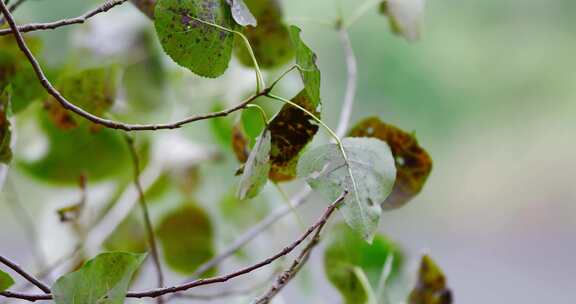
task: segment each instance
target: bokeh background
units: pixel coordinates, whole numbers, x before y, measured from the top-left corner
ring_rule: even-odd
[[[380,231],[399,242],[414,258],[423,252],[431,253],[446,273],[457,303],[569,303],[576,300],[576,267],[573,260],[576,255],[576,143],[574,134],[576,128],[576,3],[572,0],[429,0],[421,40],[416,43],[409,43],[389,33],[387,21],[374,10],[368,14],[351,29],[350,33],[359,64],[359,85],[353,121],[374,114],[406,130],[414,130],[421,144],[433,157],[434,169],[422,193],[404,208],[384,214]],[[115,61],[136,28],[151,26],[133,6],[125,5],[82,25],[39,34],[45,45],[43,59],[50,64]],[[346,77],[342,51],[335,32],[321,23],[335,19],[338,7],[333,0],[290,0],[283,3],[288,21],[302,26],[305,39],[318,55],[323,78],[324,117],[331,127],[337,123]],[[146,119],[150,121],[166,121],[180,113],[209,109],[207,98],[233,99],[252,85],[252,73],[234,63],[229,72],[220,80],[199,79],[173,66],[174,91],[165,102],[168,109]],[[32,214],[41,236],[41,248],[52,261],[71,243],[57,227],[52,210],[77,196],[76,188],[64,190],[44,185],[16,171],[11,171],[8,177],[23,206]],[[277,303],[339,303],[337,293],[322,276],[321,268],[314,267]],[[28,242],[9,204],[0,204],[0,254],[15,257],[24,266],[33,261]],[[92,1],[63,1],[29,0],[16,14],[20,22],[43,21],[78,15],[96,3]],[[201,170],[207,185],[198,196],[209,206],[219,191],[218,182],[233,183],[234,177],[227,171],[236,164],[231,159],[224,165],[206,165]],[[265,236],[253,243],[248,250],[257,256],[266,256],[271,248],[279,248],[298,232],[298,222],[288,218],[272,231],[282,237]],[[173,152],[182,154],[213,149],[207,125],[200,124],[178,132],[179,136],[194,144]],[[318,198],[299,212],[305,221],[315,218],[325,202]],[[346,15],[362,1],[342,1],[343,10]],[[297,86],[297,78],[289,78],[286,85],[287,92]],[[99,189],[105,192],[106,185],[98,185],[91,190],[97,198]],[[77,51],[79,46],[92,50],[91,57]],[[290,192],[302,186],[296,183],[287,186]],[[321,254],[319,250],[313,260],[321,265]],[[315,287],[301,291],[312,280]],[[169,135],[162,134],[166,142],[173,140]],[[267,189],[273,198],[275,189]],[[3,202],[11,196],[3,194]],[[272,200],[270,206],[281,204]]]

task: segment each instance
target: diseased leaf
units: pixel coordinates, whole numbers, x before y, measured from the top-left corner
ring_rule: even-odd
[[[290,33],[295,52],[296,60],[296,64],[301,68],[300,72],[304,83],[304,87],[308,93],[312,104],[317,109],[321,104],[320,90],[321,78],[320,71],[316,64],[317,55],[301,40],[301,29],[295,26],[291,26]]]
[[[205,22],[212,23],[227,29],[234,29],[235,25],[229,7],[224,0],[159,0],[156,5],[155,12],[155,27],[159,38],[165,52],[178,64],[201,76],[212,78],[218,77],[224,73],[228,66],[231,56],[234,38],[231,32],[216,27]]]
[[[234,19],[238,24],[242,26],[246,26],[250,25],[254,27],[258,25],[256,19],[250,11],[250,10],[244,2],[243,0],[225,0],[230,6],[232,15]]]
[[[425,0],[383,0],[380,7],[380,13],[384,15],[388,16],[392,32],[405,38],[410,41],[414,41],[420,39],[422,22],[424,12]]]
[[[95,131],[89,123],[82,123],[76,128],[64,130],[56,126],[45,111],[39,111],[39,124],[48,144],[47,151],[37,159],[30,161],[20,161],[21,167],[28,173],[47,182],[56,183],[76,183],[80,175],[85,175],[94,182],[117,175],[129,175],[131,171],[129,169],[131,164],[128,151],[122,135],[116,131],[105,128]]]
[[[232,134],[232,148],[236,157],[240,163],[244,163],[246,162],[250,153],[250,140],[244,129],[243,125],[241,121],[240,121],[233,125]]]
[[[380,234],[376,235],[372,244],[368,244],[353,231],[348,227],[344,225],[339,225],[331,234],[332,238],[326,249],[324,256],[324,266],[325,272],[329,280],[340,292],[346,303],[353,304],[359,304],[366,303],[369,297],[369,291],[371,290],[377,290],[383,269],[388,259],[393,259],[391,273],[389,279],[391,280],[395,279],[403,262],[402,252],[396,244]],[[355,268],[359,268],[365,275],[368,281],[370,290],[368,290],[362,283]]]
[[[424,255],[422,258],[417,282],[415,287],[410,294],[408,302],[410,304],[449,304],[453,303],[453,298],[451,290],[448,288],[445,276],[436,264],[428,255]]]
[[[385,123],[375,117],[371,117],[361,121],[350,131],[349,136],[354,137],[368,137],[377,138],[386,142],[390,147],[395,160],[397,170],[396,181],[392,193],[382,204],[383,209],[393,209],[403,206],[421,191],[432,169],[432,160],[426,151],[420,147],[414,136],[394,126]]]
[[[238,197],[242,200],[252,198],[258,195],[261,190],[265,185],[268,179],[268,176],[270,169],[271,131],[266,128],[259,137],[250,154],[246,162],[240,181],[238,191]]]
[[[52,287],[55,304],[74,304],[78,303],[87,304],[120,304],[124,303],[125,296],[131,279],[134,273],[140,266],[146,255],[118,252],[101,254],[89,261],[79,270],[60,277]]]
[[[393,156],[387,144],[381,140],[369,138],[346,138],[342,141],[348,160],[347,164],[337,144],[329,144],[307,151],[301,158],[298,165],[298,175],[306,178],[307,183],[314,189],[320,192],[330,201],[334,201],[345,191],[349,192],[340,208],[347,223],[367,241],[371,241],[377,228],[382,210],[379,202],[384,201],[392,191],[396,174]]]
[[[269,124],[269,129],[271,132],[271,141],[272,145],[270,154],[271,168],[269,175],[270,179],[277,182],[292,180],[296,175],[296,169],[299,157],[301,153],[306,146],[313,138],[318,130],[318,126],[312,118],[301,110],[286,103]],[[291,101],[301,106],[312,113],[317,117],[321,116],[315,109],[311,102],[306,90],[302,90],[298,95],[294,97]]]
[[[62,77],[58,82],[57,86],[61,94],[74,104],[95,115],[100,116],[110,109],[114,102],[116,95],[116,69],[111,67],[88,69],[74,74]],[[87,123],[85,119],[77,117],[69,111],[65,109],[51,96],[45,104],[52,120],[59,128],[66,129],[72,129],[77,127],[82,123]],[[98,129],[101,127],[93,125],[92,128]]]
[[[263,69],[272,69],[280,67],[288,63],[294,56],[294,51],[288,27],[282,21],[282,9],[278,0],[245,0],[247,5],[256,18],[258,25],[255,27],[245,27],[242,31],[249,41],[259,65]],[[253,67],[253,62],[246,47],[241,39],[236,39],[235,53],[240,62],[244,65],[249,67]]]
[[[157,235],[163,250],[166,264],[174,271],[184,274],[191,274],[203,263],[210,259],[214,255],[213,234],[213,229],[211,221],[205,211],[194,205],[190,204],[185,205],[169,213],[161,222],[157,229]]]
[[[0,292],[2,292],[6,290],[12,286],[15,282],[14,281],[9,274],[1,270],[0,271]]]

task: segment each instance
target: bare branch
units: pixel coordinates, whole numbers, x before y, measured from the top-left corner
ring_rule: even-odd
[[[49,287],[32,276],[22,269],[21,267],[2,256],[0,256],[0,263],[4,264],[5,265],[33,284],[43,291],[44,293],[48,294],[51,292]],[[2,0],[0,0],[1,3]]]
[[[156,272],[158,288],[162,288],[164,285],[164,276],[159,256],[155,235],[149,214],[147,204],[142,186],[140,182],[140,160],[136,150],[133,138],[126,135],[126,140],[133,163],[134,177],[134,184],[138,192],[139,200],[142,213],[145,225],[146,234],[148,239],[148,243]],[[162,298],[158,297],[158,303],[163,303]]]
[[[356,56],[355,56],[347,29],[340,25],[339,24],[338,30],[340,41],[344,51],[347,69],[347,84],[338,127],[336,133],[339,137],[343,137],[346,134],[352,114],[357,87],[357,83],[358,73]]]
[[[272,263],[280,258],[289,254],[316,230],[325,225],[328,220],[337,208],[343,201],[347,193],[343,193],[340,197],[327,208],[318,221],[314,224],[294,242],[274,255],[260,262],[231,273],[211,278],[199,279],[183,284],[165,288],[161,288],[138,292],[128,292],[126,296],[130,298],[156,298],[167,294],[171,294],[188,290],[200,286],[226,282],[234,278],[242,276],[250,273]],[[2,292],[0,295],[5,297],[16,298],[30,301],[45,300],[51,300],[53,295],[37,295],[8,292]]]
[[[29,24],[21,25],[17,27],[20,32],[28,32],[42,30],[54,29],[65,26],[76,24],[83,24],[89,19],[101,13],[107,12],[114,7],[122,4],[128,0],[108,0],[96,8],[89,11],[82,15],[78,17],[60,20],[52,22],[42,23],[33,23]],[[8,29],[0,29],[0,36],[7,35],[11,34],[14,30],[10,28]],[[19,3],[15,2],[9,9],[10,12],[14,12],[13,11],[12,7]],[[0,25],[4,23],[0,22]],[[23,0],[18,1],[22,2]]]

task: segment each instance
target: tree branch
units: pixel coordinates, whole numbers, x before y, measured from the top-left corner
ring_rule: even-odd
[[[83,24],[89,19],[101,13],[107,12],[114,7],[122,4],[129,0],[107,0],[99,6],[78,17],[58,20],[58,21],[43,23],[33,23],[22,25],[17,27],[20,32],[28,32],[42,30],[54,29],[65,26],[76,24]],[[11,34],[14,30],[10,28],[6,29],[0,29],[0,36],[7,35]],[[20,2],[24,0],[19,0],[21,1],[15,3],[9,8],[9,12],[13,12],[12,6],[13,7]],[[0,25],[4,23],[0,22]]]
[[[133,138],[126,135],[126,140],[133,163],[134,177],[134,184],[137,190],[141,209],[144,221],[148,243],[156,272],[157,280],[157,286],[160,288],[164,287],[164,276],[159,256],[156,239],[152,223],[150,218],[144,191],[140,182],[140,161],[135,146]],[[158,296],[158,302],[159,304],[163,303],[162,298]]]
[[[13,270],[28,281],[36,286],[44,292],[44,293],[48,294],[51,292],[49,287],[35,278],[31,275],[24,271],[21,267],[2,256],[0,256],[0,262]]]
[[[341,23],[338,27],[338,32],[341,44],[343,48],[347,67],[347,81],[345,95],[343,103],[338,127],[336,132],[339,137],[342,137],[346,134],[352,114],[357,87],[357,81],[358,75],[357,62],[347,30]]]
[[[196,287],[201,286],[225,282],[237,277],[248,274],[269,264],[290,253],[315,231],[326,224],[327,221],[332,215],[337,208],[343,201],[347,193],[345,192],[334,202],[326,209],[318,221],[314,224],[294,242],[274,255],[262,261],[234,272],[228,274],[206,279],[199,279],[183,284],[165,288],[159,288],[146,291],[136,292],[128,292],[126,296],[129,298],[156,298],[167,294],[171,294],[188,290]],[[51,294],[43,295],[24,294],[5,291],[0,294],[5,297],[16,298],[30,301],[45,300],[50,300],[53,298]]]

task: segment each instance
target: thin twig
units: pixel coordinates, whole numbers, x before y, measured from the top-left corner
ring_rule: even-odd
[[[339,122],[336,133],[339,137],[343,137],[346,134],[352,114],[357,87],[357,83],[358,73],[356,56],[355,56],[347,29],[340,25],[338,29],[339,38],[344,51],[347,70],[347,81],[345,95]]]
[[[138,131],[168,129],[176,129],[193,122],[203,120],[219,117],[223,117],[242,109],[259,97],[269,93],[269,89],[264,89],[256,94],[246,99],[238,105],[223,111],[200,115],[195,115],[190,117],[173,123],[161,124],[129,124],[103,118],[90,113],[68,101],[52,84],[47,78],[43,70],[37,60],[28,47],[10,12],[8,10],[4,3],[0,1],[0,9],[4,15],[15,37],[20,50],[24,53],[34,70],[37,77],[44,88],[63,108],[76,114],[96,124],[104,126],[108,128],[129,131]]]
[[[128,0],[108,0],[99,6],[89,11],[78,17],[73,18],[63,19],[56,21],[44,23],[33,23],[22,25],[17,27],[20,32],[28,32],[41,30],[54,29],[65,26],[76,24],[83,24],[89,19],[101,13],[107,12],[114,7],[122,4]],[[0,36],[4,35],[8,35],[12,33],[13,29],[9,28],[0,30]],[[13,12],[12,7],[19,2],[15,2],[8,11]]]
[[[17,0],[17,1],[9,6],[9,10],[10,12],[14,12],[22,3],[26,1],[27,0]],[[0,26],[2,26],[5,22],[4,18],[0,18]],[[8,5],[10,1],[8,0],[4,3],[7,5]]]
[[[0,262],[13,270],[28,281],[36,286],[40,289],[45,293],[48,294],[51,292],[49,287],[32,276],[22,269],[21,267],[2,256],[0,256]]]
[[[134,144],[134,139],[126,135],[126,140],[133,163],[134,177],[134,184],[137,190],[141,209],[145,225],[145,228],[149,246],[154,266],[156,271],[157,281],[157,286],[160,288],[164,287],[164,276],[160,260],[154,231],[150,217],[144,191],[140,182],[140,160]],[[158,303],[163,303],[162,298],[158,296]]]
[[[234,278],[242,276],[250,273],[272,263],[280,258],[285,256],[290,253],[315,231],[321,226],[322,228],[337,208],[343,201],[347,193],[344,193],[326,209],[318,221],[314,224],[294,242],[274,255],[260,262],[231,273],[211,278],[199,279],[183,284],[165,288],[159,288],[146,291],[136,292],[128,292],[125,297],[132,298],[156,298],[167,294],[171,294],[188,290],[200,286],[226,282]],[[18,293],[6,291],[0,294],[5,297],[17,298],[30,301],[45,300],[49,300],[53,299],[52,294],[42,295],[37,295]]]

